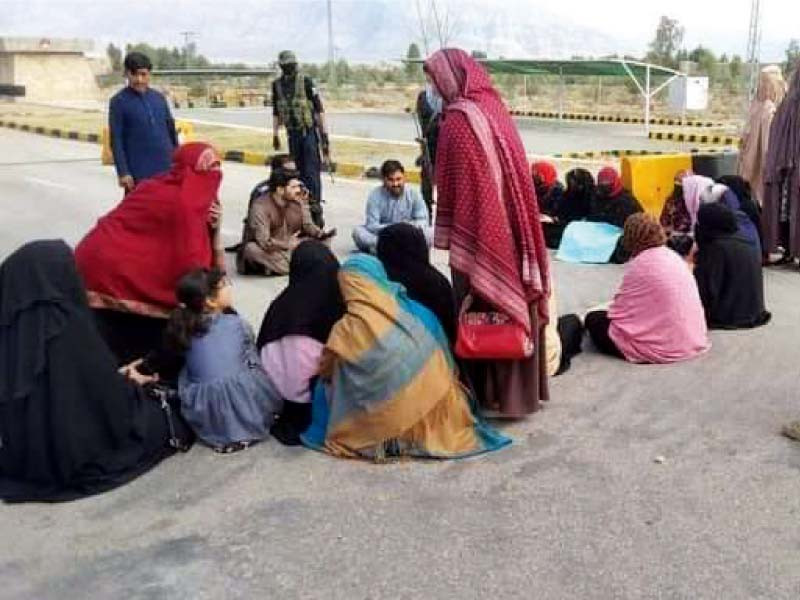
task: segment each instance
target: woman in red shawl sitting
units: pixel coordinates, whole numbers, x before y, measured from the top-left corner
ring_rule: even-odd
[[[443,49],[433,54],[425,63],[425,73],[445,103],[438,142],[435,178],[438,192],[434,242],[436,247],[449,250],[454,288],[459,305],[470,292],[478,299],[473,309],[502,312],[524,328],[534,342],[535,350],[530,358],[520,360],[466,361],[468,374],[482,408],[511,417],[521,417],[534,411],[548,395],[544,343],[549,291],[547,255],[540,223],[540,216],[523,145],[511,117],[483,68],[463,50]]]
[[[174,292],[176,281],[189,270],[200,267],[210,267],[220,262],[221,251],[218,247],[220,210],[217,195],[221,180],[220,157],[210,145],[203,143],[188,143],[175,150],[171,172],[142,182],[113,209],[101,218],[75,249],[76,262],[87,289],[89,304],[93,310],[100,332],[122,365],[142,356],[159,346],[163,329],[171,310],[178,305]]]

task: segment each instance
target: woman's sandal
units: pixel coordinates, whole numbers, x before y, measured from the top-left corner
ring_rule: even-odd
[[[241,441],[239,442],[235,442],[221,446],[216,446],[212,448],[216,453],[223,454],[229,454],[241,451],[246,449],[253,443],[249,441]]]

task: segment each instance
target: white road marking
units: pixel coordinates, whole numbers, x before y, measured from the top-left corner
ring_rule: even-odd
[[[29,182],[37,184],[48,187],[70,191],[76,191],[76,188],[71,186],[41,178],[29,176],[26,176],[24,179]]]

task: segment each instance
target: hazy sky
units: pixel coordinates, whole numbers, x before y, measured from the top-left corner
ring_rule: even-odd
[[[220,31],[220,14],[235,15],[237,23],[249,22],[258,35],[271,36],[271,27],[280,26],[280,11],[291,11],[301,16],[311,10],[318,14],[324,11],[324,0],[0,0],[0,35],[67,35],[93,38],[103,43],[112,40],[117,42],[147,39],[162,44],[179,44],[179,31],[190,29],[200,31],[199,48],[213,59],[249,59],[246,51],[237,57],[237,45],[221,41],[222,34],[237,41],[237,31]],[[677,19],[686,29],[685,46],[691,49],[702,43],[717,52],[745,54],[751,0],[483,0],[494,14],[510,6],[529,15],[535,21],[536,10],[558,16],[571,25],[595,29],[619,41],[619,51],[644,54],[662,13]],[[763,25],[762,60],[783,60],[785,49],[792,37],[800,37],[800,0],[762,0]],[[388,0],[396,3],[408,17],[407,23],[398,26],[409,28],[414,22],[414,6],[417,1],[424,6],[431,0]],[[315,21],[313,36],[321,41],[328,34],[323,23]],[[333,0],[335,19],[349,19],[348,15],[336,11],[337,0]],[[456,8],[461,0],[437,0],[441,4],[450,4]],[[380,0],[359,0],[366,5]],[[392,27],[384,22],[380,27]]]
[[[712,47],[717,52],[746,54],[751,0],[607,0],[603,2],[592,0],[558,0],[554,2],[542,3],[549,11],[608,32],[614,32],[645,47],[652,38],[661,14],[678,19],[685,29],[685,46],[691,49],[701,44]],[[791,38],[800,38],[800,0],[761,0],[762,24],[762,59],[767,60],[783,59],[783,53]],[[538,5],[540,2],[521,0],[528,5]]]

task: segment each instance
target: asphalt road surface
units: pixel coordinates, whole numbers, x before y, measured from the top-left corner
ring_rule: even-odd
[[[774,322],[754,332],[713,332],[713,348],[705,357],[677,366],[637,366],[596,354],[589,342],[568,373],[551,381],[551,400],[542,411],[522,421],[499,424],[515,443],[501,452],[462,461],[407,461],[384,465],[334,459],[302,448],[286,448],[271,440],[235,455],[220,456],[201,446],[168,460],[143,477],[111,493],[66,504],[0,505],[0,598],[170,598],[319,598],[724,599],[795,599],[800,597],[800,446],[778,435],[781,424],[800,415],[797,348],[800,331],[800,275],[796,269],[769,270],[765,287]],[[120,198],[111,168],[98,165],[96,146],[0,130],[0,258],[31,239],[62,237],[72,244]],[[584,309],[610,298],[622,271],[616,266],[576,266],[554,263],[561,312]],[[349,230],[360,218],[369,183],[327,181],[329,221],[340,228],[335,248],[342,258],[350,251]],[[248,190],[265,174],[259,168],[226,164],[222,194],[228,243],[238,235]],[[257,326],[265,306],[286,281],[235,278],[235,293],[244,314]]]
[[[527,118],[515,118],[517,126],[528,153],[543,155],[557,153],[608,150],[643,150],[686,151],[697,145],[651,140],[645,137],[643,125],[596,123]],[[331,134],[371,139],[379,139],[412,142],[418,136],[411,114],[380,112],[330,112],[327,117]],[[175,117],[210,123],[260,128],[271,135],[272,125],[272,109],[197,108],[174,110]]]

